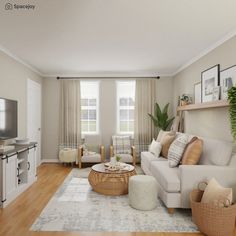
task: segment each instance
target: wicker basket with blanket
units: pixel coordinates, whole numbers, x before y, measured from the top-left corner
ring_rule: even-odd
[[[209,236],[229,236],[233,235],[234,225],[235,227],[236,208],[236,204],[233,204],[227,207],[217,206],[216,204],[210,203],[202,203],[201,201],[204,191],[198,189],[194,189],[190,194],[190,199],[192,211],[193,220],[194,222],[198,227],[200,231]]]

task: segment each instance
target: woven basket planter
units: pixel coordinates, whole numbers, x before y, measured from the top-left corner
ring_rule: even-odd
[[[205,203],[201,203],[201,201],[204,191],[198,190],[193,190],[190,194],[190,199],[192,211],[193,220],[201,232],[209,236],[232,236],[233,234],[234,229],[235,225],[236,209],[236,204],[234,204],[228,207],[218,207],[212,204]]]

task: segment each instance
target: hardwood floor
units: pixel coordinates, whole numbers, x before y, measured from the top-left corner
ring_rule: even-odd
[[[37,217],[38,217],[45,206],[71,170],[71,167],[67,167],[57,164],[42,164],[38,169],[38,181],[31,186],[27,191],[20,195],[17,199],[4,209],[0,209],[0,235],[3,236],[71,236],[86,236],[90,235],[97,236],[145,236],[149,235],[166,236],[199,236],[203,234],[187,234],[182,233],[178,234],[174,233],[93,233],[59,232],[35,232],[29,231],[29,229]],[[236,236],[236,231],[234,235]]]

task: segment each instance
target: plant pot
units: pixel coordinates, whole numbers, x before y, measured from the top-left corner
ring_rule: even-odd
[[[189,105],[188,104],[188,102],[186,101],[181,100],[181,106]]]

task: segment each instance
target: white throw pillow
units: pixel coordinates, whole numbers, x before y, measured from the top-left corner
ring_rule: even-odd
[[[186,146],[188,142],[188,135],[186,134],[182,134],[174,140],[170,146],[168,153],[168,158],[169,166],[172,167],[177,167],[180,162]]]
[[[155,141],[155,140],[154,138],[150,146],[149,147],[149,152],[150,152],[157,157],[159,157],[162,149],[162,146],[160,142]]]
[[[228,206],[232,204],[232,188],[225,188],[220,185],[213,177],[209,182],[205,190],[201,200],[202,203],[212,203],[220,207]]]

